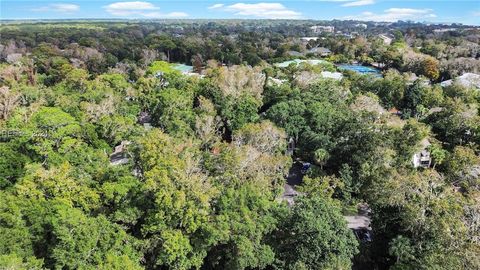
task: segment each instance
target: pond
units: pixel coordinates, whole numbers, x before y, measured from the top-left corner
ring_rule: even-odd
[[[292,63],[297,65],[301,63],[307,63],[311,65],[315,65],[324,63],[328,63],[328,62],[324,60],[314,59],[310,59],[306,60],[302,59],[296,59],[292,60],[286,61],[279,63],[274,64],[278,67],[284,68],[289,66]]]
[[[349,70],[354,71],[358,73],[367,75],[370,74],[374,75],[376,77],[382,77],[381,71],[378,69],[373,67],[367,66],[358,65],[346,64],[339,64],[338,67],[338,69],[343,70]]]
[[[189,73],[193,72],[193,66],[182,64],[175,64],[171,66],[173,67],[172,68],[179,71],[183,73]]]

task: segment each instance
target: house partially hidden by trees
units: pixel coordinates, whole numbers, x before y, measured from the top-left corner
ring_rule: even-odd
[[[386,45],[390,45],[392,43],[393,39],[392,37],[387,34],[380,34],[378,37],[383,40],[384,44]]]
[[[335,29],[334,26],[323,26],[317,25],[315,26],[311,26],[310,28],[313,32],[318,34],[326,32],[327,33],[333,33]]]
[[[440,83],[442,87],[446,87],[451,85],[455,83],[457,83],[463,87],[480,89],[480,76],[479,74],[469,73],[464,73],[464,74],[454,79],[447,80]]]
[[[302,37],[299,39],[303,42],[307,43],[311,41],[311,40],[316,41],[320,38],[318,37]]]
[[[439,27],[407,22],[387,23],[368,22],[368,31],[354,27],[357,21],[316,22],[293,20],[176,21],[161,22],[133,21],[106,22],[94,21],[42,23],[13,22],[0,26],[0,260],[0,269],[212,269],[357,269],[480,269],[480,136],[479,89],[461,87],[457,81],[443,89],[438,82],[468,73],[480,74],[480,28],[432,36],[432,30]],[[335,25],[336,34],[313,34],[308,28],[314,24]],[[335,53],[326,59],[306,54],[311,48],[324,46]],[[392,46],[384,45],[378,34],[391,32]],[[305,44],[298,40],[303,36],[319,36],[319,40]],[[352,40],[342,35],[355,29],[360,35]],[[377,63],[382,71],[363,65]]]
[[[132,142],[128,141],[123,141],[118,145],[116,146],[114,151],[110,156],[110,164],[113,165],[122,165],[128,163],[129,160],[127,152],[127,147]]]
[[[316,47],[311,49],[307,52],[310,54],[312,54],[324,57],[330,56],[332,53],[328,48],[320,47]]]
[[[142,125],[143,125],[144,128],[148,130],[152,128],[151,123],[152,119],[151,114],[145,111],[141,111],[137,118],[137,122]]]
[[[290,56],[297,57],[303,57],[304,55],[303,53],[296,51],[290,50],[289,52],[288,50],[286,54]]]
[[[416,168],[421,167],[426,168],[430,167],[431,163],[431,158],[430,153],[428,149],[431,144],[427,138],[425,138],[420,142],[421,148],[420,147],[421,150],[413,155],[412,160],[413,166]]]

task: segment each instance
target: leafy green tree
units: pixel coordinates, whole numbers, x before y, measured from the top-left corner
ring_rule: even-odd
[[[79,177],[69,163],[66,162],[61,165],[47,170],[37,164],[33,164],[28,167],[25,176],[16,184],[15,189],[17,194],[26,199],[34,199],[43,202],[50,202],[61,201],[65,204],[74,207],[80,208],[86,211],[94,210],[100,207],[99,202],[99,195],[91,185],[91,179],[87,176]]]
[[[98,266],[96,266],[97,269],[106,270],[114,270],[129,269],[140,270],[145,268],[136,261],[134,261],[126,255],[119,255],[113,254],[113,252],[109,253],[108,252],[105,259],[102,263],[101,261]]]
[[[440,145],[436,144],[432,144],[428,149],[433,160],[433,169],[434,167],[434,170],[437,165],[441,165],[445,160],[448,153],[446,150],[442,149],[442,148]]]
[[[133,235],[137,236],[140,234],[135,226],[143,214],[142,201],[144,198],[142,195],[142,186],[140,180],[136,177],[132,175],[129,166],[116,166],[109,168],[111,169],[104,173],[105,177],[102,181],[101,187],[99,187],[99,191],[102,204],[106,206],[102,212],[107,216],[110,221],[120,224],[125,228],[131,231]]]
[[[403,114],[407,117],[415,117],[421,113],[420,107],[423,106],[424,102],[424,94],[425,90],[424,87],[421,82],[417,81],[412,85],[410,86],[406,89],[403,101]]]
[[[147,70],[147,73],[150,74],[154,75],[159,72],[166,74],[176,73],[179,74],[180,72],[176,70],[172,67],[172,65],[167,62],[163,61],[154,61],[149,67]]]
[[[53,164],[57,164],[61,163],[62,158],[59,154],[58,151],[62,144],[62,143],[71,138],[77,138],[80,134],[81,128],[78,122],[72,116],[58,108],[50,107],[42,107],[31,117],[29,125],[25,131],[27,134],[31,134],[30,141],[28,147],[30,148],[41,158],[42,162],[48,162]]]
[[[210,186],[208,177],[199,170],[198,157],[195,149],[187,144],[178,144],[179,141],[174,139],[158,130],[154,130],[140,140],[138,157],[145,179],[143,188],[149,202],[146,206],[148,210],[141,230],[143,235],[146,239],[158,239],[148,242],[150,258],[154,261],[146,262],[152,266],[158,265],[165,265],[175,269],[188,269],[200,267],[212,237],[207,237],[207,233],[210,210],[210,201],[215,190]]]
[[[316,163],[320,165],[321,169],[323,169],[323,167],[326,162],[329,158],[330,156],[328,152],[324,149],[320,148],[321,149],[317,149],[314,153],[314,159]]]
[[[298,100],[287,100],[289,101],[280,102],[274,105],[268,109],[267,114],[267,118],[274,122],[277,125],[285,129],[288,135],[298,140],[300,135],[306,128],[306,120],[304,115],[306,108],[304,103]]]
[[[432,131],[436,134],[438,139],[445,143],[449,150],[451,150],[455,147],[480,142],[477,132],[480,121],[480,117],[475,109],[469,105],[462,102],[458,99],[448,99],[440,112],[434,113],[428,116],[424,121],[432,127]]]
[[[340,212],[339,208],[335,203],[321,196],[315,196],[311,197],[301,197],[297,198],[290,215],[285,218],[274,233],[275,249],[278,259],[278,268],[283,269],[351,269],[351,259],[357,252],[358,244],[352,232],[346,227],[346,222]]]
[[[174,50],[177,46],[173,40],[169,37],[165,35],[152,35],[147,38],[147,44],[150,44],[150,47],[158,50],[162,52],[166,52],[168,61],[170,61],[170,58],[172,50]]]
[[[66,89],[67,89],[73,92],[77,92],[82,93],[86,91],[88,86],[88,77],[89,75],[87,70],[75,68],[70,70],[65,74],[65,78],[63,82],[65,85]]]
[[[382,101],[382,103],[386,108],[390,108],[394,107],[401,108],[402,106],[401,102],[404,96],[406,87],[406,82],[400,73],[392,71],[388,71],[383,79],[376,80],[369,86],[367,86],[371,91],[379,96]]]
[[[428,269],[456,269],[468,264],[475,264],[475,259],[469,257],[461,256],[464,252],[474,252],[475,247],[471,246],[463,218],[461,196],[447,186],[441,175],[432,170],[425,170],[420,172],[412,172],[398,171],[391,174],[389,179],[376,186],[372,195],[376,197],[373,211],[378,208],[381,214],[374,217],[373,223],[377,229],[377,237],[387,237],[387,242],[392,241],[390,250],[396,258],[403,257],[392,268],[397,269],[413,269],[421,267]],[[401,252],[398,245],[405,245],[408,241],[411,245],[404,250],[407,254]],[[399,240],[398,235],[410,238],[410,240],[403,239]],[[385,228],[398,228],[393,230]]]
[[[307,194],[307,196],[312,197],[321,196],[319,197],[331,198],[337,196],[337,194],[342,192],[345,186],[340,179],[334,176],[323,176],[312,178],[314,177],[305,176],[302,180],[302,184],[297,187],[298,191]]]
[[[265,82],[265,74],[258,68],[254,68],[242,66],[224,67],[217,67],[214,65],[209,69],[207,69],[207,77],[200,90],[204,96],[212,99],[216,103],[220,115],[229,131],[233,131],[240,128],[244,125],[251,122],[256,122],[259,118],[258,113],[262,105],[263,95],[263,89]]]
[[[393,242],[390,243],[390,247],[389,251],[390,255],[396,257],[397,264],[403,261],[406,261],[414,259],[414,250],[411,243],[409,238],[400,235],[391,241]]]
[[[413,119],[409,119],[406,123],[401,130],[396,130],[396,137],[395,146],[398,153],[398,157],[399,161],[404,162],[410,162],[413,155],[424,147],[423,142],[428,138],[426,138],[429,133],[429,127]]]
[[[19,177],[23,175],[24,166],[28,160],[26,156],[20,153],[18,149],[16,149],[9,144],[5,143],[0,143],[0,151],[2,154],[0,157],[0,189],[3,189],[13,185]]]
[[[221,110],[221,114],[226,120],[226,125],[232,130],[236,130],[242,127],[246,124],[258,121],[259,119],[258,111],[261,106],[261,102],[260,102],[252,96],[248,94],[245,94],[235,99],[231,98],[227,98]]]
[[[192,129],[194,125],[193,98],[192,93],[191,93],[173,88],[169,88],[165,89],[162,89],[158,96],[158,103],[153,113],[154,120],[158,126],[159,126],[168,133],[180,135],[190,135],[193,131]]]
[[[320,148],[324,149],[327,151],[331,150],[335,145],[336,141],[336,137],[343,122],[346,120],[348,111],[342,110],[337,106],[327,101],[321,102],[315,101],[307,105],[306,110],[306,114],[308,115],[307,122],[308,129],[302,134],[302,139],[298,145],[307,153],[311,153],[312,157],[314,151]]]
[[[287,101],[292,97],[299,94],[298,89],[294,88],[293,88],[287,83],[283,83],[279,85],[274,84],[270,85],[268,78],[267,80],[267,85],[266,85],[264,93],[263,92],[264,97],[263,99],[264,107],[268,108],[282,101]],[[268,74],[267,72],[264,73]]]
[[[464,188],[468,191],[472,189],[479,190],[480,186],[480,180],[475,172],[480,165],[480,158],[475,153],[475,151],[467,147],[458,146],[454,148],[453,152],[446,156],[445,161],[442,165],[442,169],[446,172],[447,178],[451,183],[457,186]]]
[[[36,270],[45,269],[42,267],[43,263],[42,260],[31,257],[24,259],[15,254],[11,254],[5,255],[1,254],[3,255],[0,255],[0,267],[4,269],[26,270]]]
[[[231,269],[264,268],[274,262],[275,254],[271,247],[267,244],[264,238],[269,233],[275,229],[276,223],[275,215],[276,209],[279,206],[269,192],[262,189],[254,183],[246,183],[239,185],[232,185],[223,190],[214,207],[218,209],[213,221],[215,225],[216,229],[215,233],[219,239],[218,244],[209,251],[206,263],[206,265],[217,269]]]
[[[97,134],[103,139],[110,145],[118,145],[121,141],[130,137],[135,134],[134,126],[136,122],[136,118],[132,116],[124,116],[116,114],[111,116],[104,116],[100,118],[97,124]]]
[[[32,267],[37,264],[35,258],[33,237],[32,236],[27,222],[23,217],[23,203],[14,195],[6,191],[0,191],[0,232],[2,236],[0,239],[0,268],[6,268],[10,265],[15,265],[21,269],[27,269],[27,266],[30,265],[29,261],[32,261]],[[43,264],[40,259],[38,262],[37,269],[39,269]]]
[[[131,266],[131,269],[142,269],[139,264],[140,258],[138,251],[136,249],[136,240],[127,234],[120,226],[110,223],[104,216],[100,216],[93,218],[85,216],[80,210],[63,207],[58,210],[52,224],[52,235],[55,240],[51,256],[54,263],[55,268],[94,268],[98,266],[106,267],[105,263],[110,264],[115,260],[120,261],[126,266]]]
[[[293,37],[311,35],[308,23],[297,21],[160,23],[116,22],[21,23],[0,28],[0,129],[20,131],[20,136],[3,137],[0,146],[0,269],[351,269],[423,269],[427,270],[480,269],[480,194],[478,150],[480,143],[479,91],[454,83],[448,87],[426,83],[455,77],[478,68],[478,49],[471,31],[458,31],[432,36],[430,28],[408,22],[362,27],[339,21],[332,23],[339,30],[356,28],[361,36],[352,39],[326,34],[303,45]],[[357,244],[340,211],[359,202],[369,204],[373,240],[362,242],[356,257]],[[376,63],[384,70],[382,79],[346,71],[341,81],[319,78],[320,72],[337,70],[333,62],[353,62]],[[328,63],[314,65],[302,64],[281,68],[271,63],[286,61],[289,49],[301,52],[321,45],[333,51]],[[316,164],[295,188],[300,194],[291,201],[285,179],[297,158]],[[426,138],[432,144],[427,148],[434,163],[431,168],[414,169],[411,165],[411,155],[428,146]],[[109,154],[122,140],[131,142],[124,152],[130,162],[122,165],[109,164]],[[191,62],[205,76],[184,76],[170,62]],[[394,42],[388,46],[374,34],[389,30],[396,34]],[[295,157],[285,156],[285,143],[293,137],[296,145]],[[386,112],[398,107],[402,117]],[[139,124],[147,120],[154,126],[146,129]],[[422,77],[414,82],[412,72]]]

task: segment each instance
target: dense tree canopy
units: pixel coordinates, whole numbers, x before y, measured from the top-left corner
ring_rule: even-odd
[[[435,27],[409,22],[386,24],[368,22],[365,29],[353,21],[321,22],[335,27],[340,33],[312,33],[310,26],[320,23],[307,21],[233,21],[205,22],[59,22],[0,26],[0,231],[0,269],[272,269],[480,269],[480,112],[480,90],[474,86],[456,82],[441,86],[439,82],[469,72],[479,72],[479,29],[458,26],[455,34],[434,32]],[[371,222],[366,239],[362,231],[349,229],[345,216],[358,215],[357,207],[366,205]],[[378,75],[364,75],[340,69],[335,63],[355,63],[378,66]],[[321,59],[309,49],[326,46],[333,54]],[[277,63],[296,58],[322,61],[282,66]],[[377,35],[388,32],[394,35],[392,44],[385,44]],[[317,35],[318,39],[303,43],[299,37]],[[294,187],[285,184],[292,179],[298,181]],[[191,64],[193,72],[180,69]]]

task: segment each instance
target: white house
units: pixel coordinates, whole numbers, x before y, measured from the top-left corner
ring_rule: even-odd
[[[444,28],[442,29],[434,29],[433,32],[436,33],[444,33],[452,31],[456,31],[458,29],[452,28]]]
[[[416,168],[421,167],[426,168],[430,167],[431,163],[430,151],[429,153],[428,148],[431,145],[428,139],[426,138],[420,142],[420,148],[421,150],[413,155],[412,160],[413,166]]]
[[[323,78],[329,78],[337,80],[341,80],[343,78],[343,74],[339,72],[332,72],[326,71],[322,71],[321,74]]]
[[[312,40],[316,41],[320,38],[318,37],[301,37],[300,40],[304,42],[308,42],[307,43]]]
[[[311,54],[319,55],[323,57],[329,56],[333,53],[327,48],[321,47],[316,47],[309,50],[308,49],[308,53],[313,53]]]
[[[355,27],[366,29],[368,28],[367,24],[361,23],[357,24],[355,24]]]
[[[323,26],[318,25],[314,26],[311,26],[310,28],[313,32],[318,34],[321,33],[333,33],[335,28],[332,26]]]
[[[452,79],[444,81],[439,84],[443,87],[444,87],[452,85],[454,82],[468,88],[473,88],[480,89],[480,75],[478,74],[470,73],[466,73],[462,75],[452,80]]]

